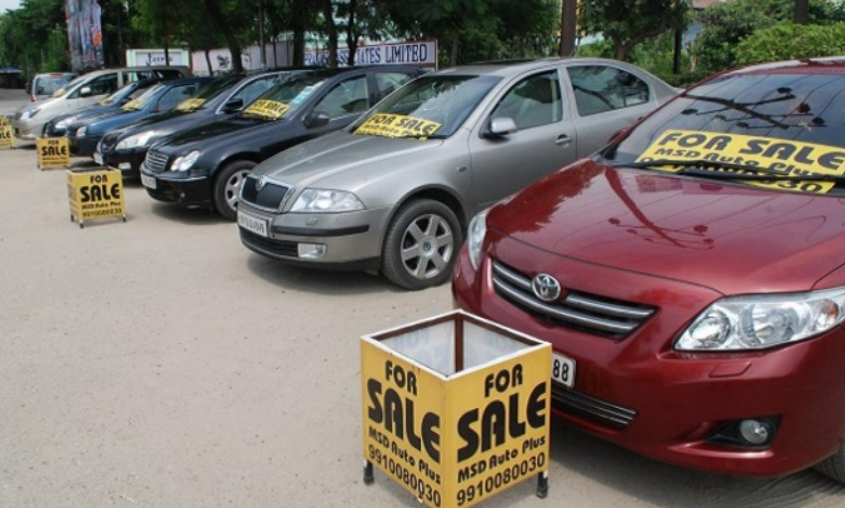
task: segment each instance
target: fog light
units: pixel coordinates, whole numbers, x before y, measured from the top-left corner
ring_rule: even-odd
[[[299,243],[298,246],[298,256],[302,258],[319,259],[324,257],[326,253],[327,249],[325,244]]]
[[[772,428],[768,423],[752,419],[744,420],[740,423],[739,429],[741,437],[750,444],[757,446],[765,444],[770,441],[772,434]]]
[[[131,169],[131,163],[127,163],[119,163],[118,167],[120,170],[124,170]]]

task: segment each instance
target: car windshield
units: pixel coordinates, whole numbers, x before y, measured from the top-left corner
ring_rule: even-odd
[[[50,76],[42,76],[36,78],[35,91],[36,95],[51,95],[67,83],[73,75],[60,75],[54,76]]]
[[[622,140],[604,150],[599,158],[612,165],[626,165],[713,178],[733,179],[749,185],[813,193],[826,193],[836,188],[838,195],[845,186],[845,79],[845,75],[829,73],[796,73],[776,72],[725,75],[689,90],[647,119]],[[752,175],[761,181],[743,180],[738,175]]]
[[[433,138],[447,138],[454,133],[501,78],[494,76],[456,75],[422,76],[401,88],[381,102],[367,115],[352,126],[351,131],[356,134],[392,137]]]
[[[251,117],[271,121],[275,121],[295,113],[305,102],[327,79],[324,73],[305,73],[292,76],[273,86],[246,107],[239,115],[245,117]]]
[[[178,104],[175,109],[179,111],[193,111],[199,109],[204,109],[207,102],[219,96],[227,91],[241,80],[243,76],[231,76],[218,79],[212,81],[200,89],[196,96],[185,100]]]
[[[139,96],[130,100],[120,108],[127,111],[132,110],[138,110],[143,109],[146,105],[152,101],[155,96],[166,86],[162,84],[157,84],[148,89]]]

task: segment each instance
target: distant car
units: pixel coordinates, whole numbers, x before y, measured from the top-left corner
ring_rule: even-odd
[[[680,94],[600,152],[555,173],[475,217],[455,271],[452,296],[459,307],[551,343],[553,349],[551,408],[556,414],[581,429],[652,458],[684,466],[732,475],[781,476],[816,465],[822,473],[845,483],[845,133],[845,57],[762,64],[718,75]]]
[[[77,156],[90,156],[95,154],[97,144],[104,135],[112,130],[121,128],[143,118],[156,113],[170,111],[181,103],[197,94],[200,89],[214,78],[208,77],[195,77],[163,81],[153,86],[137,98],[133,99],[121,106],[119,110],[81,119],[68,125],[66,136],[69,140],[70,152]],[[102,165],[103,160],[95,157],[95,162]]]
[[[50,98],[57,91],[77,77],[77,73],[71,72],[56,72],[52,73],[46,73],[36,74],[32,81],[28,86],[28,91],[32,102]]]
[[[319,267],[333,267],[380,270],[391,282],[408,289],[420,289],[448,281],[469,219],[480,210],[549,173],[604,146],[617,131],[631,124],[677,93],[658,78],[623,62],[598,59],[566,59],[492,63],[447,69],[418,78],[391,95],[350,128],[279,154],[258,166],[243,185],[238,208],[241,239],[245,246],[260,254],[290,263]]]
[[[48,137],[58,137],[65,136],[68,125],[91,117],[109,113],[119,110],[122,106],[131,100],[137,98],[152,86],[160,82],[160,79],[147,79],[129,83],[99,102],[95,104],[72,113],[68,113],[56,116],[44,125],[42,135]]]
[[[141,179],[149,195],[155,199],[185,206],[211,206],[226,219],[236,219],[237,194],[243,180],[256,164],[287,148],[347,126],[395,87],[423,73],[420,69],[403,66],[385,66],[311,70],[289,76],[268,90],[240,113],[228,118],[176,133],[163,139],[151,147],[141,168]]]
[[[219,78],[201,89],[197,96],[187,100],[170,111],[149,116],[120,129],[112,131],[104,136],[97,148],[104,165],[121,170],[126,174],[139,175],[140,167],[144,160],[149,147],[160,139],[176,132],[194,128],[226,118],[241,110],[295,69],[280,69],[252,73],[245,75],[233,75]]]
[[[15,137],[27,141],[33,141],[42,134],[44,125],[55,116],[75,111],[95,104],[128,83],[144,79],[160,78],[191,77],[191,70],[186,66],[153,66],[151,67],[136,67],[105,69],[91,72],[78,77],[55,92],[51,98],[31,104],[17,111],[11,121]]]

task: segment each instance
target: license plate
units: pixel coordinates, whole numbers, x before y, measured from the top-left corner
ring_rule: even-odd
[[[98,152],[94,152],[93,155],[93,159],[97,165],[103,166],[103,155]]]
[[[242,212],[239,209],[238,214],[238,225],[249,231],[264,237],[268,237],[268,220],[258,218]]]
[[[558,382],[569,388],[574,387],[576,368],[576,361],[558,353],[552,353],[552,359],[551,363],[552,371],[552,380]]]
[[[141,181],[143,186],[154,190],[157,188],[157,181],[155,177],[149,176],[142,173],[141,176]]]

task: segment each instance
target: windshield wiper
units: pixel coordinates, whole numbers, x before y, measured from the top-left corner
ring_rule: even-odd
[[[818,173],[803,175],[796,175],[765,166],[759,166],[701,159],[693,160],[671,159],[659,159],[656,160],[613,164],[612,167],[646,168],[658,166],[681,166],[681,169],[672,172],[672,174],[695,176],[714,179],[759,181],[786,180],[845,182],[845,175],[827,175]],[[742,171],[750,171],[751,173],[728,172],[714,171],[708,168]]]

